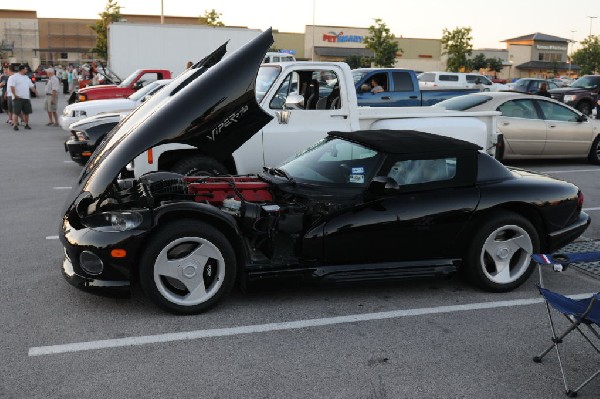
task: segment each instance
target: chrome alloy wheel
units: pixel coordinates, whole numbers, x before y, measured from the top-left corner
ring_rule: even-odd
[[[484,273],[490,281],[499,284],[508,284],[514,282],[526,272],[529,266],[531,261],[530,257],[533,252],[533,247],[532,240],[528,233],[521,227],[514,225],[504,225],[493,231],[487,238],[484,243],[480,256],[480,263]]]
[[[156,258],[154,265],[154,281],[159,292],[167,301],[183,306],[193,306],[205,302],[214,296],[219,290],[223,283],[225,275],[225,262],[223,256],[217,247],[208,240],[198,237],[181,237],[171,242],[163,248]]]

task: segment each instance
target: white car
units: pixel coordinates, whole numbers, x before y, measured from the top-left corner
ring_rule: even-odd
[[[60,118],[60,124],[63,129],[68,130],[71,124],[87,117],[93,116],[102,113],[131,111],[141,104],[149,96],[150,96],[170,82],[170,79],[158,80],[147,85],[143,88],[137,91],[127,98],[121,99],[111,99],[95,100],[67,105],[64,109]]]
[[[470,88],[479,87],[483,91],[492,92],[508,90],[506,85],[494,83],[485,76],[475,73],[440,72],[425,72],[418,75],[419,85],[422,87],[443,87]]]

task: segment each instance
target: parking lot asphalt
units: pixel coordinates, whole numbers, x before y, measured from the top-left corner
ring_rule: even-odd
[[[424,280],[390,284],[326,288],[290,284],[259,287],[245,294],[235,291],[215,309],[199,316],[177,317],[159,310],[135,287],[130,300],[97,297],[72,288],[61,276],[62,248],[57,237],[63,202],[81,170],[64,151],[65,130],[44,126],[48,119],[42,110],[43,98],[33,99],[32,131],[13,132],[4,122],[6,114],[0,114],[0,247],[2,275],[0,282],[0,398],[161,398],[165,397],[202,398],[564,398],[556,357],[550,355],[542,365],[531,360],[549,341],[549,328],[543,304],[535,290],[536,274],[520,288],[505,294],[484,293],[456,277],[446,280]],[[600,188],[597,184],[600,168],[580,160],[514,162],[510,165],[541,171],[579,185],[585,195],[585,206],[594,221],[581,240],[600,241]],[[600,279],[573,267],[564,273],[543,272],[546,286],[566,294],[581,295],[599,291]],[[598,368],[598,361],[579,336],[571,335],[565,347],[563,360],[571,383],[581,382],[582,372]],[[600,390],[600,380],[596,380],[580,393],[581,398],[594,398]]]

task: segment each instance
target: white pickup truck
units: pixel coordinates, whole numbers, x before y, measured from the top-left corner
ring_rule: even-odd
[[[258,71],[256,83],[256,98],[263,110],[273,116],[272,120],[231,155],[229,159],[218,162],[201,148],[180,144],[159,145],[139,155],[126,167],[137,177],[151,171],[168,170],[184,174],[194,172],[247,174],[261,171],[263,166],[276,166],[283,161],[325,137],[328,131],[348,131],[386,129],[405,130],[415,130],[458,138],[478,144],[490,155],[494,155],[497,141],[496,120],[497,112],[466,112],[448,111],[433,107],[358,107],[356,91],[350,68],[346,63],[326,62],[288,62],[263,64]]]

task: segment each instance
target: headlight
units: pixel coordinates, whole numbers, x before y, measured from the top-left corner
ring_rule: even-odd
[[[142,224],[143,220],[142,215],[136,212],[119,212],[116,211],[112,212],[105,212],[98,214],[89,216],[83,219],[82,223],[86,226],[95,230],[109,232],[121,232],[135,229]]]
[[[73,112],[73,117],[81,117],[86,116],[86,111],[82,110],[76,110],[74,111]]]
[[[69,107],[65,107],[63,111],[63,116],[67,116],[66,117],[70,116],[71,112],[70,108]]]
[[[83,132],[79,131],[78,130],[75,134],[77,138],[78,141],[84,141],[88,140],[88,136]]]
[[[80,94],[79,97],[79,101],[82,102],[87,101],[87,96],[84,94]]]
[[[564,100],[565,104],[567,102],[572,102],[576,100],[577,96],[575,95],[566,95],[564,96]]]

